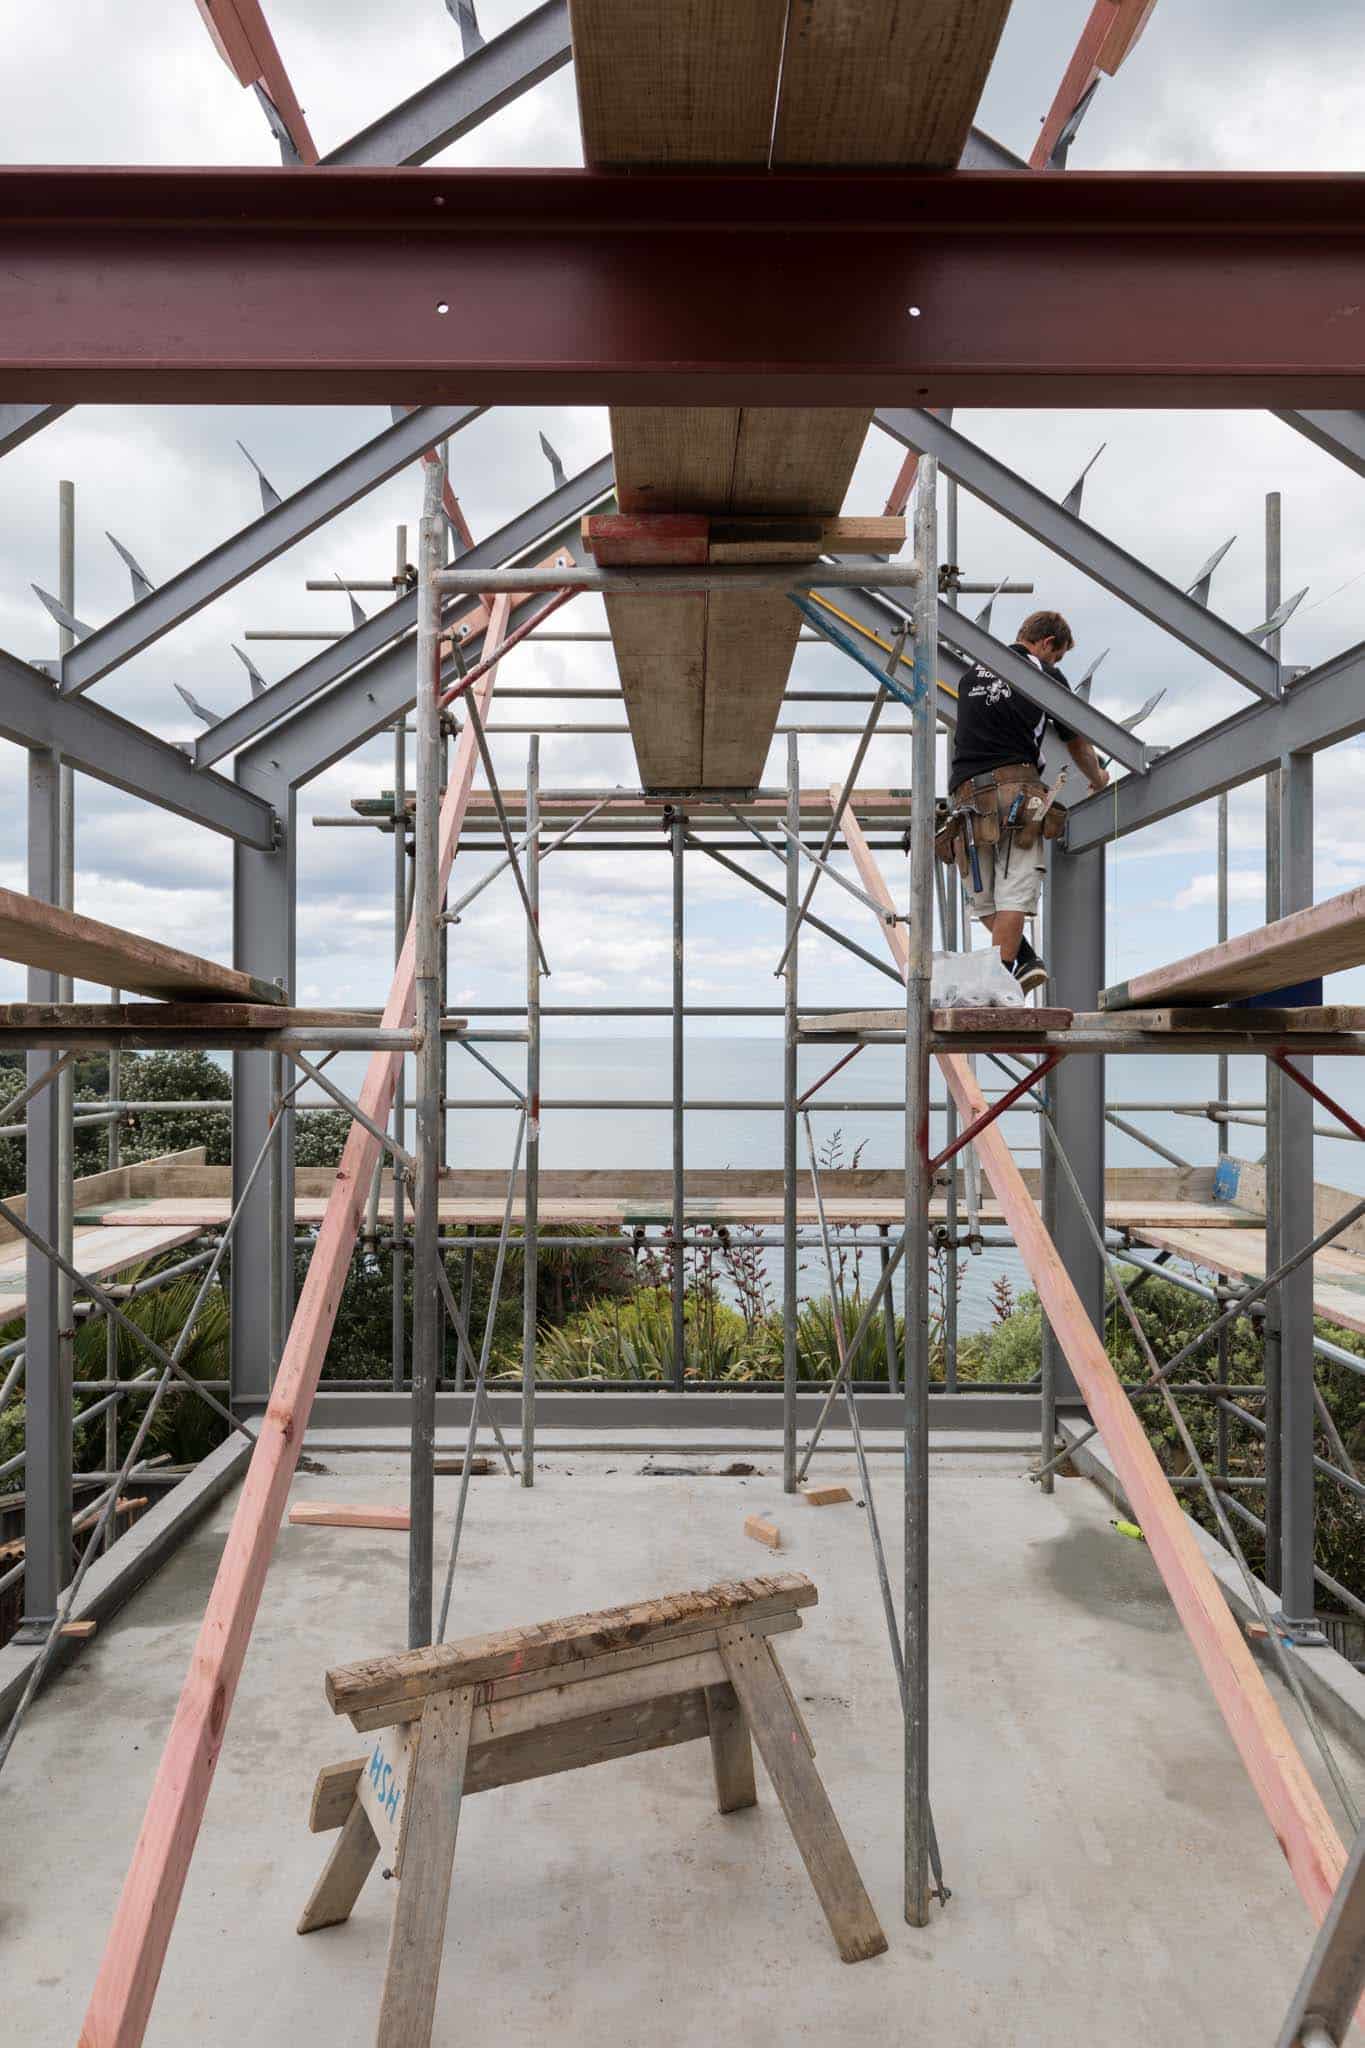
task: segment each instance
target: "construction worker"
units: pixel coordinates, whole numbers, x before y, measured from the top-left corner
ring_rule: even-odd
[[[941,859],[955,862],[966,883],[973,914],[987,929],[1004,965],[1026,993],[1047,982],[1047,967],[1024,936],[1025,919],[1037,912],[1045,863],[1045,841],[1060,834],[1066,820],[1042,782],[1041,747],[1048,715],[986,667],[975,664],[959,687],[957,723],[949,776],[949,816],[935,840]],[[1069,689],[1058,664],[1075,643],[1070,627],[1060,612],[1041,609],[1023,620],[1012,650]],[[1094,792],[1110,781],[1091,744],[1055,719],[1051,722]]]

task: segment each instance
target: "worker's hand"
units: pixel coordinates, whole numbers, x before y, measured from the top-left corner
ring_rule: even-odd
[[[1106,769],[1099,767],[1090,778],[1090,787],[1092,792],[1097,794],[1109,785],[1111,777]]]

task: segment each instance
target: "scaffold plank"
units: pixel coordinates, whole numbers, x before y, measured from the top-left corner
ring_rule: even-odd
[[[1011,0],[889,0],[881,8],[850,7],[845,0],[764,0],[740,9],[718,0],[685,0],[665,10],[642,9],[629,0],[572,0],[571,13],[585,160],[590,165],[947,166],[960,155]],[[704,602],[608,598],[607,610],[642,780],[652,787],[751,787],[761,778],[801,626],[796,609],[778,594],[712,593]],[[680,513],[837,518],[866,435],[871,408],[743,406],[660,410],[617,406],[611,416],[619,506],[623,514]],[[818,546],[765,553],[767,559],[814,559]]]
[[[88,2048],[137,2048],[143,2039],[272,1554],[381,1147],[366,1127],[352,1123],[205,1613],[187,1679],[174,1717],[92,1992],[82,2036]],[[473,726],[466,723],[457,744],[440,810],[437,894],[444,894],[479,756]],[[402,1067],[402,1055],[384,1051],[371,1057],[359,1100],[371,1123],[385,1124]],[[412,1027],[416,990],[415,926],[410,921],[382,1020],[390,1028]],[[495,648],[507,634],[508,600],[494,603],[486,648]],[[485,717],[497,675],[492,668],[471,693]]]
[[[1185,1515],[1040,1215],[998,1122],[980,1130],[972,1143],[1035,1286],[1043,1311],[1069,1363],[1185,1631],[1302,1895],[1318,1922],[1327,1912],[1345,1864],[1344,1847],[1261,1672],[1197,1543],[1194,1525]],[[965,1124],[985,1114],[988,1104],[964,1055],[938,1054],[938,1064]],[[844,816],[844,835],[864,887],[888,908],[894,907],[880,870],[851,811]],[[882,925],[887,944],[903,970],[909,953],[903,925]]]
[[[0,956],[24,965],[182,1003],[224,1001],[281,1007],[287,1002],[282,990],[251,975],[10,889],[0,889]]]
[[[1135,1242],[1166,1251],[1209,1271],[1237,1279],[1260,1280],[1266,1273],[1266,1243],[1264,1230],[1254,1225],[1227,1233],[1192,1222],[1188,1225],[1159,1223],[1154,1219],[1130,1230]],[[1313,1307],[1315,1315],[1358,1333],[1365,1334],[1365,1259],[1330,1247],[1313,1258]]]
[[[1154,970],[1143,972],[1101,992],[1100,1007],[1105,1012],[1176,1003],[1216,1003],[1290,987],[1326,974],[1365,963],[1365,889],[1353,889]]]
[[[159,1222],[139,1217],[138,1221],[111,1227],[87,1227],[75,1231],[71,1259],[82,1274],[99,1281],[194,1240],[204,1227],[196,1221]],[[29,1247],[21,1239],[0,1250],[0,1325],[24,1317],[27,1305],[26,1265]]]

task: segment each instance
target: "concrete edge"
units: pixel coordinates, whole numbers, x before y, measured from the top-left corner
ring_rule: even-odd
[[[251,1445],[236,1431],[205,1458],[90,1567],[70,1617],[75,1620],[107,1621],[169,1558],[190,1531],[239,1477],[250,1456]],[[0,1726],[9,1720],[43,1646],[9,1643],[0,1649]],[[77,1639],[59,1643],[48,1672],[60,1669],[81,1646]]]
[[[1358,1749],[1365,1749],[1365,1676],[1331,1647],[1307,1648],[1285,1643],[1285,1653],[1317,1712],[1331,1730]],[[1083,1476],[1100,1486],[1110,1500],[1133,1512],[1101,1435],[1076,1449],[1076,1440],[1090,1424],[1084,1418],[1074,1421],[1059,1417],[1059,1438],[1071,1448],[1071,1461]],[[1259,1619],[1239,1568],[1221,1544],[1188,1515],[1198,1544],[1231,1610],[1244,1625]],[[1249,1646],[1259,1662],[1275,1669],[1273,1654],[1263,1642],[1249,1637]],[[1274,1612],[1279,1601],[1273,1591],[1257,1581],[1269,1611]]]
[[[609,1382],[601,1388],[537,1393],[535,1407],[537,1429],[571,1426],[582,1432],[722,1428],[749,1432],[782,1428],[781,1392],[733,1393],[705,1390],[679,1394],[668,1389],[627,1394],[613,1391]],[[938,1391],[930,1395],[931,1429],[1041,1431],[1041,1404],[1036,1388],[1001,1394],[977,1393],[967,1387],[950,1394]],[[308,1424],[310,1435],[320,1438],[330,1429],[403,1425],[410,1421],[410,1392],[374,1390],[352,1393],[324,1390],[315,1397]],[[857,1410],[864,1429],[901,1429],[905,1409],[901,1394],[858,1392]],[[441,1391],[436,1398],[436,1426],[461,1429],[469,1423],[470,1394]],[[490,1404],[504,1430],[520,1429],[521,1393],[504,1387],[490,1389]],[[811,1428],[825,1400],[824,1388],[799,1391],[796,1401],[798,1429]],[[240,1412],[249,1420],[264,1411],[264,1401],[239,1403]],[[830,1423],[843,1420],[837,1407]]]

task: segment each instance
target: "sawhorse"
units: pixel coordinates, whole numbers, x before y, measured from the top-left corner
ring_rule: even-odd
[[[816,1587],[801,1573],[724,1582],[708,1589],[338,1667],[327,1674],[328,1701],[374,1740],[366,1756],[323,1769],[314,1789],[310,1828],[341,1831],[299,1923],[300,1934],[346,1921],[377,1858],[398,1884],[378,2034],[379,2048],[424,2048],[431,2035],[462,1796],[695,1739],[709,1737],[719,1810],[726,1814],[757,1803],[751,1744],[756,1743],[844,1961],[876,1956],[888,1946],[813,1761],[814,1748],[770,1638],[801,1625],[800,1609],[817,1601]]]

